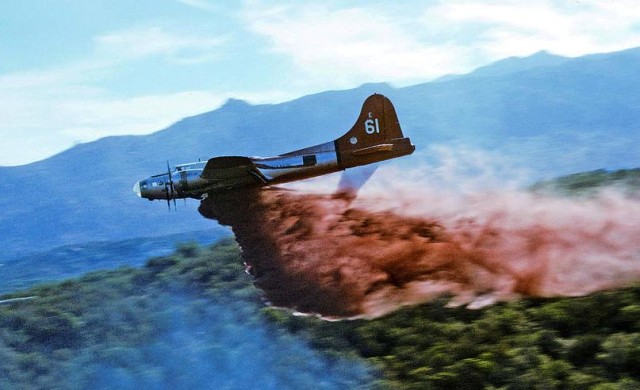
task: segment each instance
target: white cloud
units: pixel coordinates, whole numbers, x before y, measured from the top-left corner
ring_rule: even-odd
[[[0,76],[0,136],[3,140],[0,149],[0,165],[19,165],[42,159],[82,142],[87,142],[106,136],[132,134],[147,134],[164,128],[185,117],[196,115],[217,108],[228,98],[232,97],[245,99],[253,103],[269,103],[291,99],[292,95],[278,91],[222,91],[198,90],[125,97],[117,97],[108,91],[92,86],[90,82],[104,69],[95,64],[79,63],[68,67],[40,72],[34,71]]]
[[[577,56],[589,53],[613,51],[640,45],[640,32],[637,27],[640,16],[640,7],[637,2],[623,0],[619,1],[589,1],[573,2],[544,0],[524,3],[520,1],[508,0],[495,0],[481,3],[473,1],[451,1],[424,9],[424,25],[435,25],[435,28],[445,29],[449,26],[456,26],[454,30],[456,34],[449,37],[454,40],[466,41],[486,57],[492,60],[509,56],[530,54],[537,51],[545,50],[564,55]]]
[[[333,9],[326,5],[283,6],[271,7],[253,1],[245,10],[245,19],[252,30],[267,37],[272,51],[290,56],[298,67],[308,75],[312,75],[348,85],[372,81],[402,81],[429,78],[445,73],[451,69],[458,70],[465,66],[463,47],[442,43],[438,45],[426,45],[417,40],[418,36],[402,27],[402,16],[384,12],[384,8],[355,8]]]
[[[216,94],[210,91],[188,91],[159,93],[154,95],[132,96],[98,87],[97,82],[108,80],[134,61],[153,56],[165,56],[173,65],[206,61],[218,52],[223,39],[168,31],[164,28],[151,26],[143,28],[137,27],[105,34],[96,38],[94,51],[85,58],[62,67],[18,72],[0,75],[0,135],[3,139],[0,155],[0,165],[11,165],[22,164],[41,159],[70,147],[75,143],[91,141],[109,135],[134,134],[144,134],[159,130],[184,117],[201,113],[219,106],[229,94]]]
[[[219,5],[210,1],[204,0],[179,0],[177,1],[181,3],[200,10],[209,11],[219,11],[220,8]]]
[[[0,133],[3,137],[2,150],[0,154],[0,165],[11,165],[22,164],[41,159],[67,148],[76,143],[91,141],[105,136],[131,134],[147,134],[164,128],[181,118],[201,113],[215,108],[223,102],[224,96],[207,91],[193,91],[126,98],[114,98],[98,91],[78,89],[72,93],[61,87],[61,91],[50,90],[32,91],[7,95],[0,93],[0,115],[3,119]]]
[[[222,37],[213,37],[193,33],[189,34],[172,32],[160,26],[138,26],[125,30],[117,31],[102,35],[95,38],[97,52],[108,57],[114,56],[123,60],[140,58],[157,55],[161,55],[180,63],[205,62],[216,58],[220,47],[225,43],[226,39]]]
[[[272,52],[287,56],[296,64],[306,79],[329,80],[338,86],[351,86],[370,81],[388,81],[405,84],[428,80],[444,74],[464,72],[496,60],[511,56],[524,56],[542,50],[570,56],[619,50],[640,45],[640,4],[629,0],[611,1],[594,0],[574,2],[543,0],[527,2],[512,0],[492,0],[488,1],[458,0],[428,3],[411,7],[371,3],[355,7],[339,7],[331,3],[321,5],[292,2],[275,6],[270,3],[256,0],[246,3],[244,17],[249,29],[265,37]]]
[[[126,134],[147,134],[152,131],[161,130],[181,118],[202,113],[220,105],[223,101],[220,97],[210,92],[202,91],[189,91],[170,94],[143,96],[123,99],[112,99],[84,101],[65,101],[55,105],[56,111],[54,118],[59,122],[67,124],[61,133],[80,142],[84,142],[109,135]]]

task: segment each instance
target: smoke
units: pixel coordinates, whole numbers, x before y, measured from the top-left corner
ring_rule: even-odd
[[[275,188],[213,197],[202,202],[200,212],[205,216],[231,226],[241,247],[247,267],[269,303],[303,313],[316,314],[330,319],[380,316],[402,306],[424,302],[443,296],[451,297],[450,305],[467,305],[472,308],[524,296],[575,296],[626,285],[640,278],[640,202],[613,192],[602,193],[594,199],[570,199],[536,195],[517,190],[457,192],[435,188],[413,177],[408,181],[386,171],[367,184],[363,193],[343,192],[335,194],[319,194]]]
[[[312,386],[319,389],[336,389],[359,388],[376,377],[374,370],[356,360],[325,356],[312,349],[308,344],[264,323],[259,317],[247,315],[247,301],[214,304],[210,299],[146,289],[143,296],[117,296],[118,292],[112,292],[103,304],[92,307],[85,317],[101,323],[94,330],[95,334],[86,337],[91,342],[78,348],[58,349],[42,346],[45,352],[24,353],[39,349],[35,342],[19,343],[18,348],[9,346],[10,340],[20,337],[17,333],[6,330],[0,333],[0,388],[6,389],[225,389],[298,389]],[[122,331],[128,329],[123,323],[127,321],[136,338]],[[133,308],[127,306],[144,300],[146,306]],[[37,371],[32,366],[42,363],[42,369]],[[134,321],[129,310],[137,310]],[[32,356],[43,356],[35,360]]]

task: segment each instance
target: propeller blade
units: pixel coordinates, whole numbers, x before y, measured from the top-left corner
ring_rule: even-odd
[[[166,199],[169,211],[171,210],[170,205],[170,201],[169,192],[167,187],[167,183],[165,183],[165,189],[166,195]]]
[[[174,184],[172,179],[172,175],[168,159],[167,162],[167,168],[169,180],[169,184],[171,191],[171,197],[174,201],[175,204],[174,189]]]

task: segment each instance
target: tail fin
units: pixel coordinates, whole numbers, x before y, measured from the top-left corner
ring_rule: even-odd
[[[335,140],[335,144],[340,164],[345,168],[362,165],[410,154],[415,150],[415,146],[411,144],[410,139],[404,137],[394,108],[388,97],[379,94],[375,94],[368,97],[365,101],[358,119],[352,128],[343,136]]]

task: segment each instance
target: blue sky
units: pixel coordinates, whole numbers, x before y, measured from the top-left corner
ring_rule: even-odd
[[[463,73],[507,56],[526,56],[544,50],[568,57],[640,46],[640,4],[632,0],[534,0],[527,2],[508,0],[407,1],[397,5],[387,1],[316,1],[100,0],[23,0],[5,2],[0,18],[0,165],[19,165],[42,159],[77,144],[110,135],[145,134],[159,130],[184,117],[215,109],[231,96],[255,103],[276,103],[323,90],[352,88],[367,82],[388,82],[396,86],[425,82],[448,73]]]

